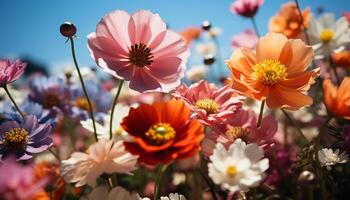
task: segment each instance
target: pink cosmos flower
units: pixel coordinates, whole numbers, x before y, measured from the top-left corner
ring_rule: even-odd
[[[254,49],[259,39],[258,38],[254,31],[255,30],[247,29],[245,31],[239,34],[233,36],[231,40],[231,46],[234,48],[247,48]]]
[[[120,79],[130,81],[129,87],[134,90],[141,92],[148,91],[157,91],[168,92],[176,87],[180,84],[180,80],[184,75],[185,64],[189,55],[189,50],[179,34],[173,31],[167,30],[166,25],[162,20],[158,14],[154,14],[149,11],[142,10],[130,15],[126,11],[117,10],[106,15],[98,24],[95,32],[88,35],[88,46],[91,55],[96,62],[103,70]]]
[[[227,119],[233,116],[242,106],[244,97],[240,96],[232,96],[236,94],[234,90],[228,85],[221,88],[217,88],[214,84],[210,84],[203,80],[199,82],[194,84],[188,87],[184,84],[180,85],[173,94],[174,97],[182,99],[190,108],[192,112],[191,117],[199,120],[202,124],[207,125],[211,125],[224,122]]]
[[[346,18],[349,24],[350,24],[350,12],[345,12],[341,15]]]
[[[19,60],[18,59],[14,62],[12,62],[8,59],[1,59],[0,62],[0,87],[2,87],[9,83],[11,83],[17,80],[23,73],[27,65],[27,63],[23,63]]]
[[[244,17],[253,17],[256,13],[257,12],[259,7],[263,4],[264,0],[237,0],[233,2],[231,6],[231,12],[240,15]]]
[[[202,144],[202,149],[205,155],[209,157],[212,153],[215,147],[216,143],[222,143],[225,147],[229,147],[235,140],[239,138],[248,143],[255,143],[263,147],[267,147],[272,145],[274,143],[273,138],[277,131],[278,125],[277,121],[271,116],[265,116],[262,120],[261,126],[257,129],[257,118],[255,113],[251,110],[241,110],[232,117],[227,120],[225,124],[221,124],[214,126],[210,132],[206,136]]]

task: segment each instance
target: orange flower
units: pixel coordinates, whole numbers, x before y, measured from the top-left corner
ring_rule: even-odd
[[[343,67],[347,69],[350,69],[350,50],[346,50],[338,53],[333,53],[332,55],[332,59],[335,65],[336,66]]]
[[[307,8],[303,11],[302,11],[304,26],[302,26],[300,16],[296,5],[295,2],[288,2],[290,3],[283,4],[278,14],[274,16],[270,19],[269,26],[269,30],[273,32],[282,33],[289,38],[298,38],[301,32],[303,31],[304,27],[308,27],[311,17],[311,13],[309,8]]]
[[[197,27],[189,27],[187,28],[181,32],[178,34],[180,34],[187,45],[190,45],[193,40],[198,39],[201,33],[202,29]]]
[[[324,102],[328,110],[334,114],[338,116],[346,119],[350,119],[350,79],[349,77],[345,77],[342,82],[338,88],[332,84],[331,80],[327,79],[323,81],[324,98]]]
[[[296,110],[302,107],[313,103],[312,98],[306,95],[306,92],[315,81],[314,80],[318,75],[320,69],[315,69],[311,71],[305,71],[311,61],[313,56],[313,52],[311,47],[304,44],[300,39],[294,40],[295,39],[288,40],[284,35],[276,33],[269,33],[260,39],[256,48],[256,52],[249,49],[243,48],[235,50],[230,58],[226,63],[231,71],[232,75],[232,82],[233,88],[239,91],[245,96],[254,98],[258,100],[266,99],[267,105],[271,108],[285,108],[291,110]]]
[[[155,165],[161,162],[165,164],[175,159],[187,158],[196,154],[200,148],[200,142],[204,136],[203,132],[203,128],[197,120],[190,120],[190,111],[182,101],[178,100],[171,100],[167,102],[158,102],[151,105],[145,104],[141,104],[137,109],[131,108],[128,116],[123,119],[122,126],[124,130],[134,137],[134,142],[126,142],[124,143],[127,150],[134,154],[139,155],[139,161],[149,165]]]

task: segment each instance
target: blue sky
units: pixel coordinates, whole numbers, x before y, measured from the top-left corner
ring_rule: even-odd
[[[203,20],[210,20],[214,26],[220,26],[223,30],[223,34],[220,38],[220,42],[224,51],[223,54],[226,58],[230,53],[229,45],[231,36],[236,33],[240,32],[246,28],[251,28],[251,22],[233,14],[228,9],[233,0],[178,0],[174,1],[166,0],[63,0],[56,1],[38,0],[4,0],[0,2],[1,11],[0,16],[1,33],[0,42],[0,57],[9,57],[13,58],[25,55],[31,57],[35,60],[51,67],[55,67],[65,65],[71,62],[69,46],[59,32],[59,27],[62,22],[67,21],[71,21],[75,23],[78,30],[77,35],[81,38],[76,41],[77,56],[82,66],[89,66],[94,65],[94,61],[90,57],[86,45],[86,37],[88,33],[95,31],[95,27],[102,16],[113,10],[120,9],[132,12],[142,9],[146,9],[159,14],[169,25],[174,30],[181,30],[190,25],[200,25]],[[326,11],[333,12],[339,16],[343,11],[350,11],[350,0],[299,0],[302,8],[310,6],[314,12],[317,6],[323,5]],[[267,32],[267,23],[270,17],[276,13],[279,9],[281,4],[288,1],[283,0],[265,0],[264,4],[257,15],[256,20],[261,33]]]

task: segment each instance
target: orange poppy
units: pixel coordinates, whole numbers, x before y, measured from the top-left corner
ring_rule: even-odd
[[[350,79],[349,77],[345,77],[342,81],[339,87],[337,87],[330,81],[332,80],[327,79],[323,81],[324,98],[324,102],[328,110],[335,115],[346,119],[350,119]]]
[[[199,38],[202,31],[202,29],[198,27],[189,27],[187,28],[181,32],[178,34],[180,34],[187,45],[190,45],[192,41]]]
[[[273,32],[282,33],[287,37],[290,38],[297,38],[301,35],[300,34],[304,29],[304,27],[308,27],[309,24],[311,19],[311,13],[309,7],[302,11],[304,26],[301,23],[301,21],[298,9],[295,3],[296,2],[289,2],[287,3],[282,5],[280,10],[279,13],[271,18],[269,24],[269,30]]]
[[[342,67],[348,69],[350,69],[350,50],[345,50],[347,51],[343,51],[338,53],[333,53],[332,56],[333,64],[334,62],[335,66]]]
[[[311,47],[306,45],[299,39],[296,40],[292,39],[288,40],[283,34],[273,33],[269,33],[260,39],[257,45],[255,52],[249,49],[243,48],[238,49],[233,52],[231,58],[226,63],[231,71],[232,75],[232,84],[233,88],[239,91],[244,95],[259,100],[265,99],[269,108],[283,108],[291,110],[296,110],[302,107],[313,103],[312,98],[305,94],[310,87],[314,82],[319,73],[319,69],[315,69],[310,71],[305,71],[312,60],[313,55],[313,51]]]
[[[196,154],[200,148],[200,141],[204,138],[203,128],[199,121],[190,119],[190,110],[182,100],[171,100],[167,102],[157,102],[151,105],[145,104],[141,104],[137,109],[131,108],[128,116],[124,118],[121,124],[124,130],[134,137],[133,142],[126,142],[124,143],[127,150],[136,155],[139,155],[139,161],[149,165],[155,165],[161,162],[162,163],[166,164],[175,159],[187,158]]]

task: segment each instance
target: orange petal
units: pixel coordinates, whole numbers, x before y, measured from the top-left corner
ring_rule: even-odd
[[[232,54],[230,60],[229,60],[226,62],[229,68],[234,68],[243,73],[247,75],[249,75],[253,72],[252,69],[252,68],[256,63],[257,62],[254,54],[250,49],[242,48],[238,48],[240,49],[236,49]]]
[[[283,34],[275,33],[269,33],[260,39],[256,47],[257,60],[273,59],[278,60],[285,44],[288,40]]]
[[[337,106],[336,107],[337,99],[336,101],[337,95],[337,89],[333,84],[330,79],[325,79],[323,82],[324,98],[323,96],[324,102],[325,104],[328,109],[329,110],[333,112],[335,111]]]
[[[293,76],[305,71],[308,66],[311,62],[313,57],[313,51],[311,47],[304,44],[300,39],[295,39],[297,40],[290,40],[291,47],[293,52],[293,57],[292,55],[291,62],[286,66],[287,68],[287,72],[289,76]]]
[[[315,78],[318,77],[319,73],[319,68],[318,68],[311,71],[305,72],[292,77],[287,77],[287,79],[279,81],[281,82],[279,83],[285,87],[296,90],[300,90],[305,91],[309,90],[310,86],[315,82]]]

